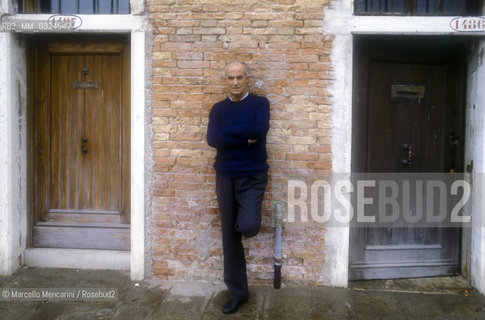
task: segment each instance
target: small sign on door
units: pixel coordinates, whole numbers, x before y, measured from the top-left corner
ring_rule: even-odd
[[[394,99],[409,99],[407,100],[423,99],[425,95],[425,86],[423,85],[416,85],[396,84],[392,84],[391,89],[391,98]]]
[[[98,82],[96,81],[74,81],[73,84],[73,88],[76,89],[98,89]]]

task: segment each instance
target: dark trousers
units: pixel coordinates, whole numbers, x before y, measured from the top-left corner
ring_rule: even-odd
[[[226,285],[231,293],[231,299],[242,300],[248,299],[249,294],[247,280],[246,262],[242,240],[243,235],[248,238],[253,237],[259,232],[261,225],[261,214],[262,204],[267,183],[267,173],[264,172],[259,174],[247,177],[231,178],[217,175],[216,184],[216,191],[221,218],[224,262],[224,281]]]

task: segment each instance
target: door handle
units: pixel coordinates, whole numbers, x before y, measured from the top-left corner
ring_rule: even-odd
[[[84,136],[81,140],[81,148],[82,154],[86,154],[88,151],[87,145],[88,141],[89,140],[85,137]]]
[[[413,149],[411,144],[407,143],[404,143],[402,146],[404,152],[403,153],[404,157],[401,161],[401,164],[404,166],[408,166],[410,169],[412,165],[413,150],[412,152],[412,148]]]

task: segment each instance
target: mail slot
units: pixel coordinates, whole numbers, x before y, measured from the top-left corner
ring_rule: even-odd
[[[73,84],[73,88],[76,89],[98,89],[98,82],[96,81],[74,81]]]
[[[391,98],[394,99],[408,99],[412,100],[417,99],[423,99],[425,96],[425,86],[421,85],[411,85],[397,84],[393,84],[391,87]]]

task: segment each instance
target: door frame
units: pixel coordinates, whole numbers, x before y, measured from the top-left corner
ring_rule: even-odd
[[[94,15],[80,15],[83,21],[83,25],[76,30],[76,34],[86,34],[91,36],[102,35],[109,37],[115,34],[126,34],[130,40],[131,92],[130,114],[131,122],[130,173],[131,251],[125,252],[109,250],[61,249],[28,248],[27,244],[29,200],[27,194],[29,182],[27,178],[27,123],[29,119],[26,109],[28,101],[27,94],[31,79],[27,79],[28,37],[39,37],[45,34],[61,36],[67,32],[52,30],[36,33],[23,30],[0,33],[0,59],[1,67],[8,72],[0,74],[0,102],[2,106],[2,120],[0,124],[2,135],[0,145],[5,152],[0,157],[1,161],[0,170],[1,176],[6,178],[1,188],[0,203],[0,217],[5,223],[0,225],[0,274],[11,274],[23,265],[38,267],[55,267],[101,269],[117,269],[130,270],[132,280],[142,280],[146,272],[150,272],[149,257],[145,254],[150,246],[150,238],[146,236],[145,223],[150,215],[150,189],[148,185],[151,168],[147,157],[150,153],[150,146],[144,143],[149,140],[149,112],[150,108],[147,92],[149,85],[151,58],[147,53],[151,49],[149,33],[152,29],[146,28],[147,17],[143,15],[144,5],[140,0],[132,0],[132,15],[110,15],[100,19]],[[29,15],[29,19],[40,21],[48,20],[49,15]],[[24,15],[17,15],[12,11],[10,19],[20,25]]]
[[[443,93],[446,97],[449,116],[455,122],[450,126],[459,128],[461,140],[455,164],[459,173],[464,171],[465,120],[466,90],[465,86],[466,80],[466,55],[471,42],[466,38],[457,38],[453,39],[442,37],[435,37],[431,38],[412,36],[356,36],[353,40],[354,55],[353,60],[353,85],[352,130],[351,172],[367,172],[368,132],[368,92],[369,64],[373,62],[394,63],[448,65],[447,83],[453,85],[456,90],[445,89]],[[362,243],[354,238],[358,232],[351,224],[349,250],[349,280],[366,275],[374,274],[372,270],[368,270],[364,267],[351,269],[353,250],[357,250],[352,244]],[[433,272],[425,270],[430,273],[443,272],[449,272],[448,266],[437,268]],[[416,272],[403,268],[404,277],[408,277]],[[457,108],[462,108],[458,118],[456,114],[450,115]],[[456,257],[460,263],[460,255],[459,251]],[[452,233],[461,239],[461,234]],[[386,270],[377,271],[382,275]],[[445,132],[451,127],[446,126]],[[458,242],[458,250],[460,251],[460,246]]]
[[[462,32],[450,28],[450,22],[456,17],[376,16],[354,16],[352,0],[342,0],[324,8],[324,13],[322,34],[333,41],[330,56],[330,62],[332,66],[332,81],[326,91],[331,95],[332,115],[332,122],[335,129],[332,132],[332,172],[350,174],[351,169],[352,105],[352,86],[353,70],[353,38],[360,35],[392,35],[399,37],[406,35],[426,35],[430,37],[442,36],[448,39],[465,37],[473,39],[474,44],[470,51],[471,63],[467,71],[468,86],[466,95],[467,103],[466,122],[467,144],[465,158],[466,166],[472,168],[473,175],[485,173],[485,151],[482,144],[485,139],[485,127],[482,120],[485,112],[483,108],[474,108],[473,105],[481,106],[485,105],[485,92],[474,87],[479,81],[483,83],[485,76],[485,66],[482,53],[485,49],[484,31],[474,32]],[[462,239],[464,251],[462,255],[463,271],[468,270],[466,276],[481,293],[485,293],[485,231],[481,228],[482,214],[485,210],[485,205],[483,201],[476,200],[471,202],[469,211],[478,228],[472,222],[472,228],[465,228]],[[348,270],[350,225],[326,229],[324,242],[326,247],[325,262],[322,272],[324,285],[348,287]],[[483,184],[473,185],[472,194],[481,196],[485,187]]]
[[[135,20],[127,21],[113,21],[112,25],[119,25],[129,29],[124,32],[118,32],[117,34],[128,39],[129,47],[130,83],[130,171],[130,251],[85,249],[37,248],[31,248],[28,244],[31,239],[27,239],[32,221],[28,220],[32,208],[29,200],[29,193],[32,189],[26,191],[26,198],[25,229],[21,230],[24,235],[25,241],[21,263],[28,266],[43,267],[114,269],[131,270],[131,279],[136,280],[144,279],[147,270],[145,253],[147,245],[147,241],[145,237],[145,209],[147,205],[145,177],[147,168],[146,161],[147,146],[145,146],[146,134],[146,93],[146,31],[141,26],[141,21]],[[63,35],[55,34],[25,36],[26,68],[31,63],[32,57],[29,53],[29,46],[34,39],[45,37],[53,37],[57,39]],[[79,38],[96,40],[100,38],[108,39],[114,35],[97,33],[95,34],[81,34]],[[27,88],[33,87],[33,79],[31,74],[27,79]],[[114,17],[115,20],[131,19],[129,15],[125,17]],[[27,113],[26,122],[32,121],[31,113]],[[26,92],[28,103],[32,103],[33,97],[29,97]],[[26,171],[32,170],[30,163]],[[67,36],[73,39],[73,34]]]

